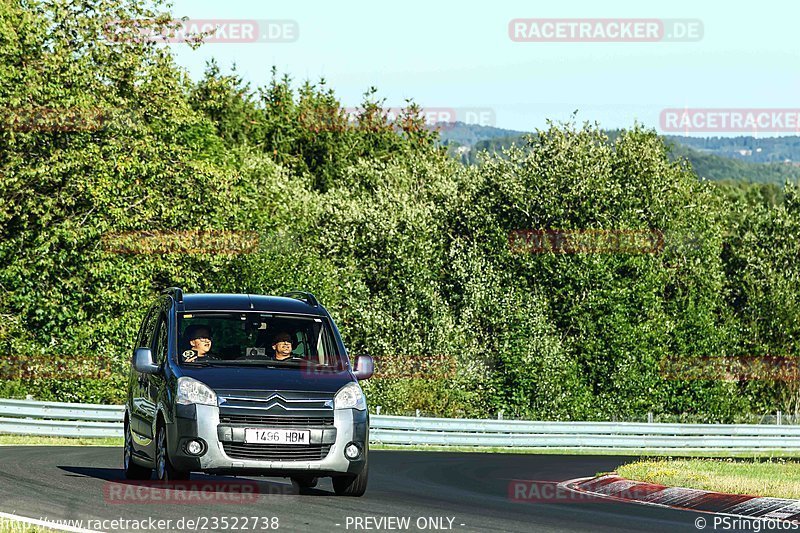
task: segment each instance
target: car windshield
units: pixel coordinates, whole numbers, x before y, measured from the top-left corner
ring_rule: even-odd
[[[288,368],[307,368],[311,366],[322,369],[341,370],[343,365],[327,321],[320,317],[308,316],[291,316],[275,314],[247,312],[243,313],[196,312],[178,314],[178,360],[181,365],[192,366],[220,365],[241,366],[258,366]]]

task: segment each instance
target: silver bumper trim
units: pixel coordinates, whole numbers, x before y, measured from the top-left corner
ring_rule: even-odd
[[[348,472],[351,463],[344,455],[344,447],[353,440],[358,440],[354,434],[355,422],[352,410],[334,410],[334,426],[336,430],[336,436],[327,456],[320,460],[278,461],[233,459],[226,454],[218,437],[219,415],[219,410],[217,406],[197,405],[197,436],[208,443],[208,451],[198,459],[202,470],[250,469],[255,470],[314,471]]]

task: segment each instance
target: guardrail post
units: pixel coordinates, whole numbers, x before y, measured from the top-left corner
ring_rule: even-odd
[[[779,410],[777,412],[777,420],[776,418],[777,425],[782,425],[782,412],[783,411]]]
[[[377,407],[376,405],[376,415],[380,415],[381,407],[379,404]]]
[[[504,412],[505,411],[501,410],[498,412],[497,419],[499,420],[503,420],[503,416]]]
[[[651,425],[654,421],[654,416],[652,412],[648,412],[648,423],[651,423]]]
[[[416,415],[415,413],[416,418],[419,418],[420,416],[420,410],[418,409],[416,409]]]

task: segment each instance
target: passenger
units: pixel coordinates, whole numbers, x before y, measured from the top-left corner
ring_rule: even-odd
[[[182,353],[182,362],[195,362],[199,359],[206,359],[215,358],[215,354],[211,352],[212,340],[211,330],[207,326],[194,325],[188,327],[185,333],[185,336],[191,348]]]
[[[274,352],[273,359],[278,361],[282,361],[290,359],[293,357],[292,351],[293,347],[292,336],[285,332],[281,332],[276,334],[273,338],[272,348]]]

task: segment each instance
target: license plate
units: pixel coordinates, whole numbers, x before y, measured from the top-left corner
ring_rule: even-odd
[[[306,445],[310,445],[310,430],[273,429],[267,428],[263,429],[259,428],[245,428],[245,443],[275,444]]]

